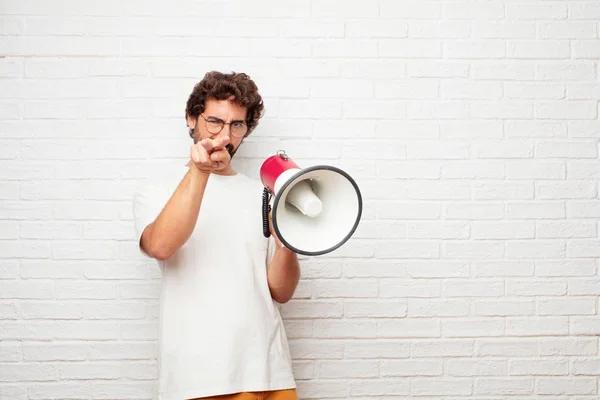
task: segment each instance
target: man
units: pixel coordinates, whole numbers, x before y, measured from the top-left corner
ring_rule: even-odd
[[[263,111],[263,102],[255,84],[246,74],[209,72],[194,88],[187,102],[186,119],[194,143],[191,149],[189,162],[163,178],[137,192],[134,197],[134,217],[140,248],[144,255],[157,259],[162,271],[159,345],[159,400],[174,400],[210,398],[249,400],[254,399],[282,400],[297,399],[287,339],[277,305],[289,301],[297,287],[300,271],[297,255],[285,247],[273,232],[270,241],[263,236],[262,201],[263,184],[233,170],[230,161],[242,142],[256,127]]]

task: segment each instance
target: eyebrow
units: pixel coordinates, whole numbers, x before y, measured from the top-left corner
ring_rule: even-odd
[[[224,122],[225,121],[217,117],[213,116],[209,116],[208,118],[212,118],[212,119],[220,121],[220,122]],[[235,120],[231,121],[231,123],[240,122],[245,122],[245,120],[243,119],[238,119],[240,120]]]

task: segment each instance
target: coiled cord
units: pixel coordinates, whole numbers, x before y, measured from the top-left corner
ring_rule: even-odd
[[[269,213],[271,210],[271,206],[269,205],[270,199],[270,193],[266,186],[263,190],[262,201],[262,205],[263,227],[263,233],[264,237],[269,238],[271,234],[270,230],[269,221]]]

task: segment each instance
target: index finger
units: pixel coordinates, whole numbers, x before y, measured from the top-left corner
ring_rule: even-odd
[[[222,149],[228,142],[229,144],[229,138],[227,137],[222,137],[224,138],[210,139],[203,139],[201,143],[202,145],[206,150],[209,154],[214,151]]]

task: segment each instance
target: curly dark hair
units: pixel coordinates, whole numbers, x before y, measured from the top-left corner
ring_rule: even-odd
[[[245,121],[248,126],[248,131],[244,137],[247,137],[257,126],[264,110],[264,104],[262,98],[254,81],[246,73],[224,73],[216,71],[212,71],[205,74],[204,78],[200,82],[196,84],[186,104],[186,117],[198,118],[205,108],[205,101],[209,99],[224,100],[233,97],[233,102],[247,109],[247,116]],[[190,136],[193,137],[193,132],[190,128]]]

